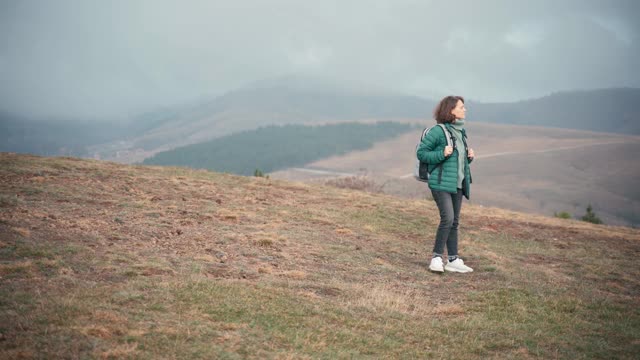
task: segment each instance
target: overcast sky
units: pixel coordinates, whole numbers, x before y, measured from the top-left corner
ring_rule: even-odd
[[[173,1],[99,0],[56,1],[0,0],[0,110],[33,116],[97,118],[126,117],[161,106],[169,106],[207,99],[260,80],[296,74],[339,82],[346,86],[397,92],[431,98],[450,93],[459,94],[478,101],[508,101],[545,95],[555,91],[612,87],[640,87],[640,43],[640,2],[605,0],[492,0],[429,1],[425,0],[178,0]]]

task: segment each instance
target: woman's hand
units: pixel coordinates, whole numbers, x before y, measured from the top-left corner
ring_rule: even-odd
[[[468,150],[468,157],[470,160],[474,158],[475,156],[474,150],[470,148]]]
[[[451,146],[446,146],[444,149],[444,156],[446,157],[452,154],[453,152],[453,147]]]

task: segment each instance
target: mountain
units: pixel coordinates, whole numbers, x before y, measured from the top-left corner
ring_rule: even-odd
[[[62,154],[108,159],[128,163],[139,162],[159,152],[206,141],[226,135],[269,125],[300,124],[316,124],[348,121],[430,119],[436,100],[360,88],[345,88],[335,84],[307,78],[285,77],[256,82],[248,86],[212,99],[178,107],[157,109],[125,121],[98,122],[50,121],[24,119],[0,113],[0,139],[4,145],[1,150],[51,155]],[[640,89],[627,88],[556,93],[542,98],[510,103],[480,103],[468,100],[469,118],[476,121],[536,125],[631,134],[640,134],[639,111],[632,106],[640,102]]]
[[[534,125],[552,127],[634,135],[640,135],[640,109],[635,105],[640,103],[640,88],[613,88],[607,89],[559,92],[540,98],[508,103],[483,103],[469,102],[468,106],[469,110],[467,115],[471,118],[481,121],[520,125]]]
[[[405,199],[338,188],[167,167],[134,166],[73,158],[52,158],[0,153],[0,358],[138,358],[261,359],[284,358],[462,358],[471,360],[493,358],[636,358],[640,331],[640,268],[629,259],[640,251],[640,230],[545,217],[463,204],[459,252],[474,273],[432,275],[427,269],[433,237],[438,225],[438,209],[432,201]]]

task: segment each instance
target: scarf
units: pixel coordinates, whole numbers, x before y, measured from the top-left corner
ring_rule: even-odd
[[[465,121],[462,119],[458,119],[451,124],[452,134],[456,140],[456,148],[460,150],[458,150],[458,169],[457,184],[457,188],[461,189],[465,174],[465,164],[466,150],[464,146],[462,131],[464,129],[464,125]]]

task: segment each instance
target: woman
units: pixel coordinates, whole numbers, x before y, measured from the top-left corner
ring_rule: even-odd
[[[469,199],[471,178],[469,165],[475,156],[473,150],[467,147],[464,125],[465,113],[464,99],[459,96],[447,96],[441,100],[434,110],[434,116],[438,124],[444,124],[450,133],[453,146],[448,146],[445,131],[439,126],[434,126],[424,137],[417,151],[417,156],[419,160],[428,164],[428,169],[430,173],[429,186],[440,213],[440,223],[436,234],[433,255],[429,268],[433,272],[441,272],[447,271],[464,273],[474,271],[464,263],[458,256],[458,231],[459,217],[463,195]],[[447,248],[448,262],[444,266],[443,259],[445,243]]]

